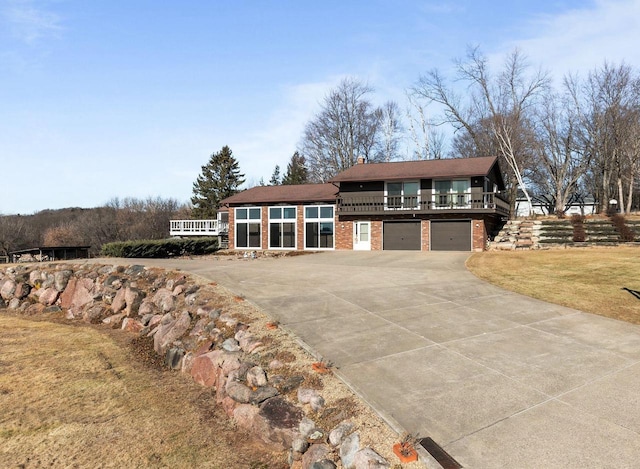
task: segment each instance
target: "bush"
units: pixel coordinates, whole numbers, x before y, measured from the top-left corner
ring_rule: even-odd
[[[583,222],[584,222],[584,217],[581,215],[572,215],[571,219],[571,223],[573,227],[573,242],[586,242],[586,234]]]
[[[610,218],[620,236],[620,240],[624,242],[633,242],[635,235],[634,231],[630,229],[628,225],[626,224],[624,216],[617,214],[613,214]]]
[[[184,239],[175,238],[162,240],[149,240],[118,242],[108,243],[102,246],[101,255],[108,257],[137,258],[165,258],[186,255],[200,255],[213,253],[219,249],[217,237],[203,237],[202,238]]]

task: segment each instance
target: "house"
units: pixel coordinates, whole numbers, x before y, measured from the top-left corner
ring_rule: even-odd
[[[484,250],[489,234],[497,231],[509,213],[509,205],[503,197],[504,183],[496,157],[467,158],[381,163],[364,163],[362,159],[356,164],[324,184],[261,186],[249,189],[221,201],[221,211],[229,211],[229,248],[256,250],[276,249],[287,250],[445,250],[463,251]]]
[[[532,215],[538,215],[547,216],[553,213],[555,208],[554,199],[550,196],[544,196],[532,197],[532,203],[530,204],[524,195],[519,193],[517,198],[515,207],[516,217],[528,217]],[[564,216],[579,215],[585,216],[597,214],[598,209],[598,202],[591,196],[587,196],[583,198],[573,198],[565,208]]]

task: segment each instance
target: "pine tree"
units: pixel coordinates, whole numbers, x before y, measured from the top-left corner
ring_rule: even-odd
[[[301,155],[296,151],[292,156],[290,161],[287,166],[287,170],[282,180],[282,184],[290,185],[299,184],[304,184],[308,182],[308,170],[307,170],[305,157]]]
[[[191,202],[193,206],[192,217],[200,219],[215,218],[221,200],[233,195],[239,191],[239,187],[245,182],[244,175],[240,173],[238,161],[233,157],[231,149],[227,146],[225,146],[217,153],[212,154],[207,164],[202,167],[202,171],[193,185],[193,195]]]
[[[269,185],[276,186],[274,185],[279,185],[281,184],[280,175],[280,169],[279,165],[276,165],[272,174],[271,178],[269,182]]]

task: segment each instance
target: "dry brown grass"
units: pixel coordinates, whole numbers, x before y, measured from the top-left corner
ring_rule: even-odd
[[[211,391],[195,385],[190,378],[179,373],[164,372],[143,366],[133,355],[129,344],[131,336],[121,331],[101,330],[92,327],[28,320],[4,314],[0,318],[0,467],[14,468],[49,467],[172,467],[245,468],[284,467],[281,455],[270,455],[252,446],[215,405]]]
[[[539,299],[612,318],[640,324],[640,301],[622,288],[627,288],[640,291],[640,250],[636,247],[618,247],[614,248],[597,248],[533,251],[510,251],[506,252],[492,251],[473,254],[467,262],[468,269],[478,277],[509,290]]]

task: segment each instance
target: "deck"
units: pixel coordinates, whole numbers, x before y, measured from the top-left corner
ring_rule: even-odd
[[[170,220],[170,236],[219,236],[228,233],[229,223],[213,219],[211,220]]]
[[[341,214],[367,215],[376,214],[390,214],[396,211],[404,213],[412,213],[431,214],[447,212],[488,213],[509,216],[509,203],[498,194],[493,192],[485,192],[483,193],[457,193],[437,194],[424,199],[419,196],[343,196],[338,198],[337,205],[337,211]]]

